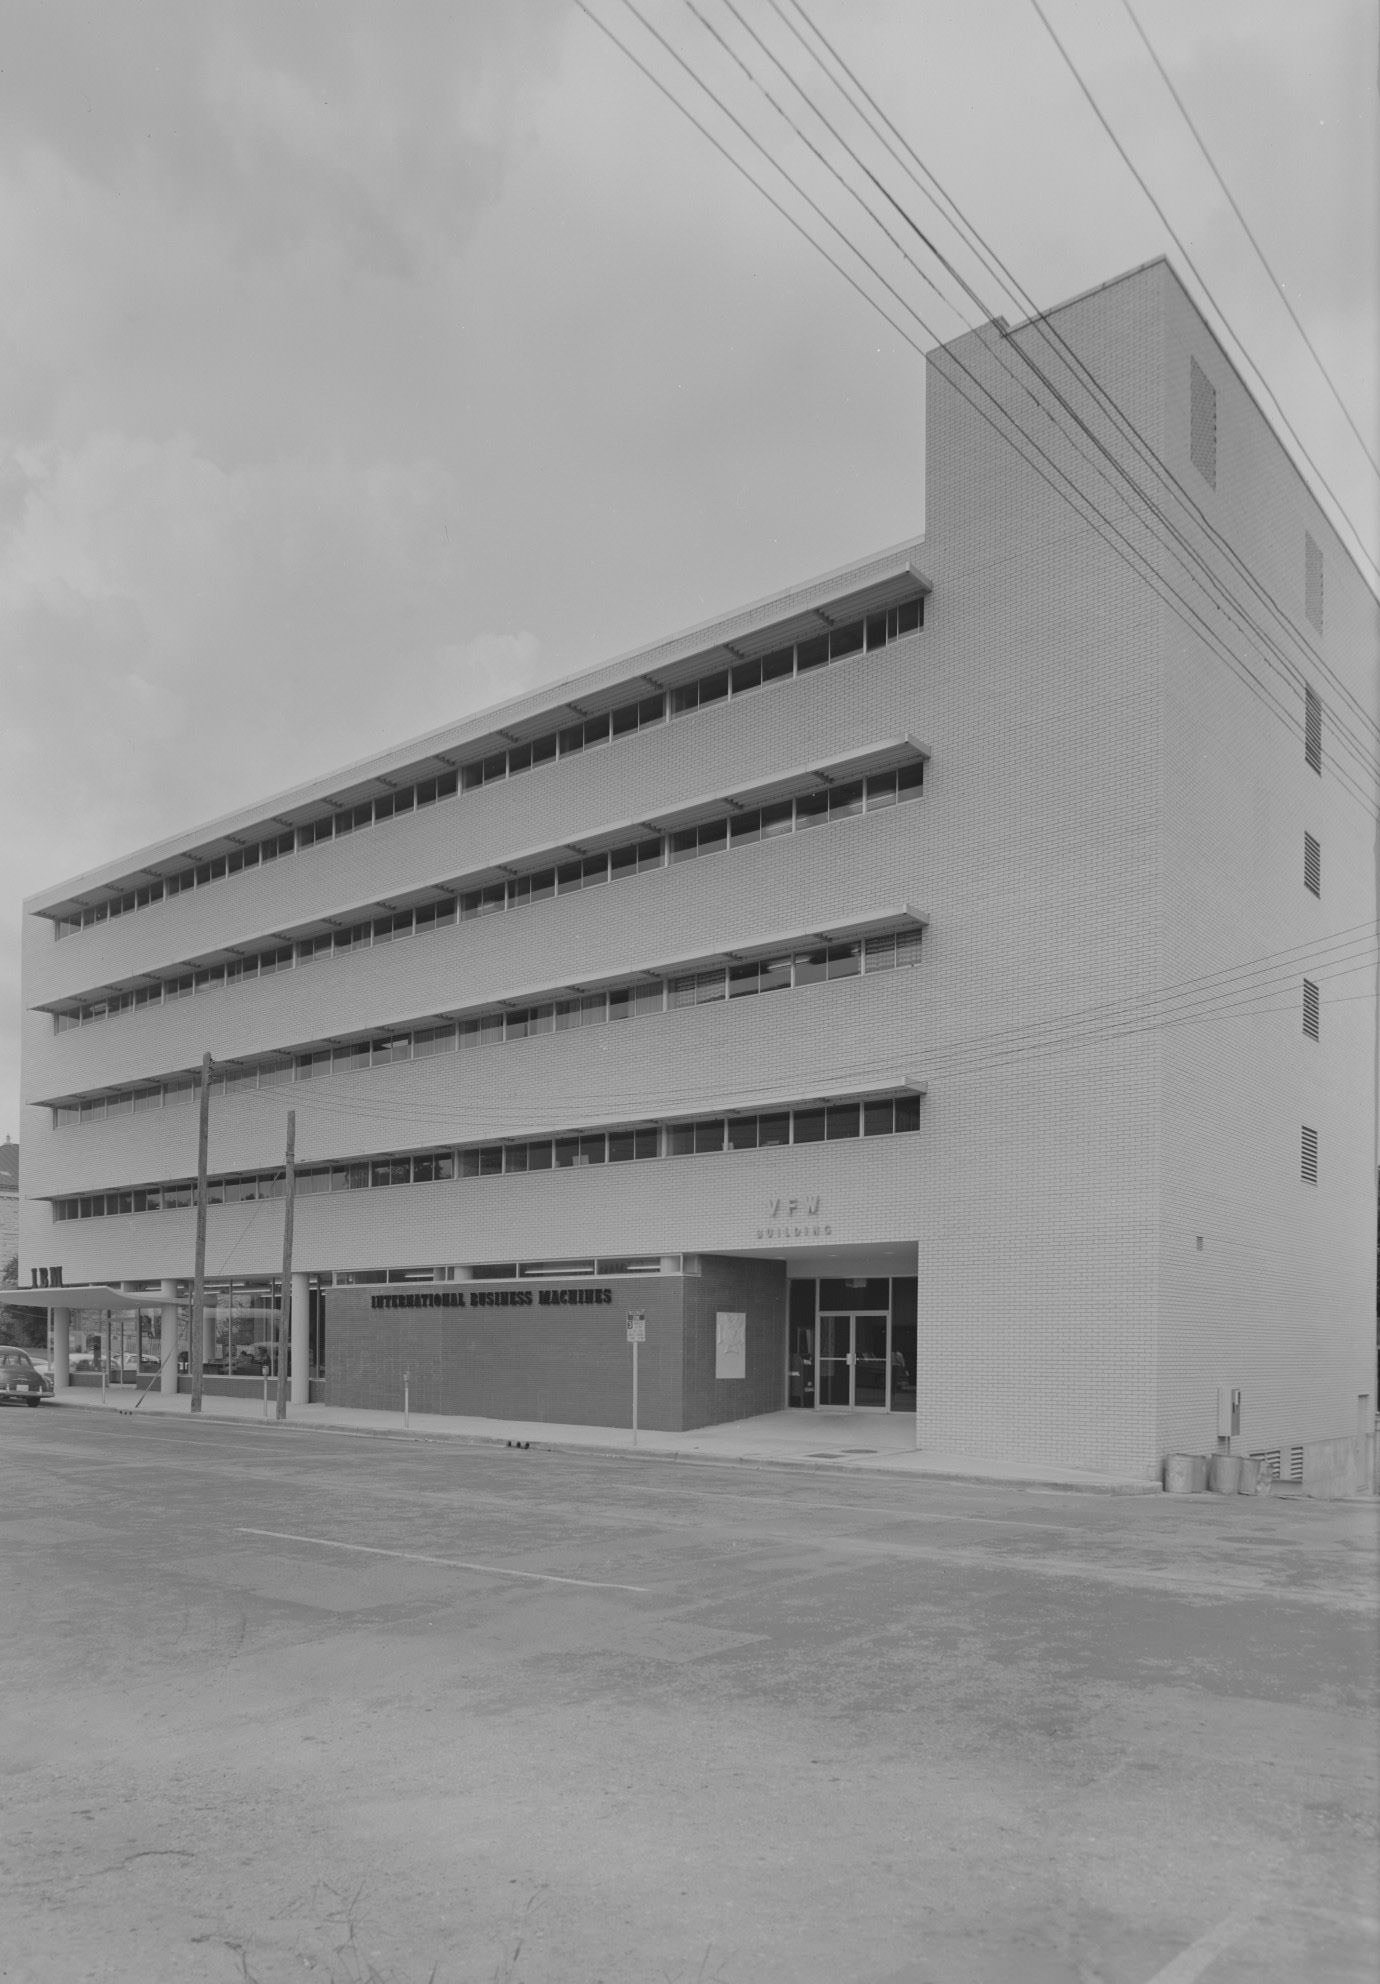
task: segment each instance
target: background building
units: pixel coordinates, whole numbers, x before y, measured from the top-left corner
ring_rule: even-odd
[[[923,1447],[1152,1473],[1165,1450],[1213,1444],[1219,1387],[1244,1392],[1243,1443],[1267,1451],[1352,1435],[1375,1402],[1377,604],[1175,276],[1157,262],[1014,331],[994,323],[931,358],[925,538],[83,876],[26,904],[23,1280],[139,1284],[168,1313],[190,1268],[197,1064],[214,1055],[208,1261],[214,1351],[266,1336],[281,1245],[278,1177],[287,1107],[298,1113],[296,1386],[349,1402],[396,1404],[408,1368],[414,1407],[615,1423],[626,1419],[625,1311],[646,1313],[646,1423],[672,1425],[833,1403],[912,1412]]]

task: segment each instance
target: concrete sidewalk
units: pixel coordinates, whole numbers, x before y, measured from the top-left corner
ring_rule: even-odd
[[[313,1405],[288,1407],[288,1423],[294,1427],[414,1439],[450,1439],[490,1445],[527,1444],[635,1457],[786,1466],[817,1470],[904,1474],[923,1478],[1104,1493],[1159,1494],[1160,1482],[1146,1478],[918,1450],[913,1446],[913,1421],[909,1416],[845,1411],[783,1412],[682,1432],[639,1430],[635,1447],[630,1429],[416,1413],[406,1425],[402,1413]],[[116,1386],[104,1394],[89,1388],[66,1389],[52,1401],[60,1407],[190,1418],[190,1398]],[[203,1419],[263,1424],[265,1415],[263,1400],[205,1396]],[[267,1420],[273,1422],[274,1402],[270,1395]]]

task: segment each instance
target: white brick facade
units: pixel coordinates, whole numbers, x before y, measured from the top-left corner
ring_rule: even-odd
[[[918,1276],[918,1442],[930,1448],[1150,1473],[1166,1449],[1211,1446],[1217,1384],[1246,1389],[1250,1447],[1353,1433],[1357,1397],[1374,1391],[1376,1005],[1374,972],[1324,983],[1320,1041],[1301,1034],[1298,966],[1246,1015],[1208,989],[1196,1015],[1164,989],[1376,922],[1375,778],[1357,800],[1334,776],[1339,693],[1323,675],[1324,774],[1304,765],[1302,690],[1263,673],[1296,721],[1284,723],[969,404],[978,380],[1027,419],[1021,359],[992,327],[937,355],[930,371],[926,540],[48,892],[25,906],[25,1191],[20,1272],[60,1262],[67,1283],[190,1274],[189,1210],[54,1221],[51,1200],[192,1175],[197,1111],[187,1105],[56,1129],[49,1103],[269,1052],[908,911],[928,921],[919,965],[216,1099],[211,1173],[271,1169],[292,1104],[302,1164],[695,1115],[924,1083],[918,1134],[299,1198],[296,1264],[312,1272],[608,1255],[773,1254],[773,1204],[820,1205],[796,1259],[907,1259]],[[1324,661],[1354,697],[1353,730],[1379,717],[1376,604],[1171,272],[1160,263],[1065,307],[1053,320],[1288,617],[1305,630],[1305,533],[1324,553]],[[909,738],[930,754],[915,801],[63,1032],[38,1009],[515,860]],[[662,671],[778,624],[794,639],[815,608],[901,582],[909,565],[931,585],[921,632],[54,941],[52,911],[192,850],[203,850],[477,741],[648,692]],[[275,1272],[281,1209],[270,1202],[209,1208],[208,1275]],[[1189,461],[1190,356],[1217,390],[1216,488]],[[1149,538],[1044,418],[1033,430],[1139,548]],[[1304,829],[1323,845],[1322,897],[1302,885]],[[1300,1125],[1319,1130],[1319,1184],[1299,1179]],[[1016,336],[1051,375],[1064,363],[1029,326]],[[1185,597],[1208,613],[1195,583],[1156,553]],[[1220,566],[1223,555],[1195,523],[1195,549]]]

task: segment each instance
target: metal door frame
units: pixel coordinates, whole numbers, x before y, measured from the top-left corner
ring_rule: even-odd
[[[885,1312],[875,1307],[847,1311],[817,1309],[815,1333],[815,1411],[890,1411],[892,1391],[892,1316],[889,1300]],[[857,1405],[856,1400],[856,1371],[857,1367],[856,1326],[859,1317],[875,1317],[884,1314],[886,1323],[885,1384],[884,1402],[879,1405]],[[821,1349],[824,1320],[837,1321],[846,1317],[849,1323],[847,1366],[849,1374],[849,1398],[846,1404],[822,1405],[821,1400]]]

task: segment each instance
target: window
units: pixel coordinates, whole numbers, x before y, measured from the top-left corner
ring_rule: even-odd
[[[828,820],[830,796],[828,788],[803,794],[797,799],[795,807],[795,828],[800,831],[826,824]]]
[[[1321,549],[1310,533],[1305,532],[1305,610],[1308,620],[1320,635],[1324,630],[1324,569]]]
[[[1305,763],[1314,771],[1320,774],[1322,766],[1322,706],[1320,698],[1312,688],[1306,686],[1304,691],[1305,701]]]
[[[1303,1182],[1316,1186],[1318,1179],[1318,1135],[1316,1129],[1303,1125],[1301,1132],[1301,1175]]]
[[[1215,388],[1196,359],[1190,359],[1190,459],[1207,483],[1215,489],[1217,473],[1217,397]]]
[[[1320,897],[1321,892],[1320,871],[1321,856],[1320,841],[1305,831],[1304,840],[1304,879],[1305,887],[1316,896]]]
[[[803,1143],[902,1133],[919,1127],[919,1096],[912,1095],[865,1103],[835,1102],[764,1114],[631,1126],[610,1132],[574,1133],[534,1141],[362,1159],[298,1169],[297,1185],[302,1194],[353,1192],[540,1171],[582,1168],[675,1156],[733,1153]],[[98,1193],[78,1199],[52,1201],[54,1219],[84,1219],[189,1207],[193,1202],[193,1185],[186,1182]],[[208,1178],[206,1203],[217,1205],[281,1199],[285,1190],[285,1173],[277,1171]]]
[[[917,1094],[897,1097],[894,1103],[894,1132],[898,1134],[919,1130],[920,1098]]]
[[[457,1045],[457,1028],[450,1024],[419,1030],[413,1037],[413,1058],[422,1058],[445,1052],[454,1051]]]
[[[829,816],[831,821],[854,816],[862,812],[864,805],[864,789],[861,780],[831,788],[829,796]]]
[[[864,650],[864,623],[859,621],[831,630],[829,645],[830,660],[836,660]]]
[[[1317,984],[1306,979],[1303,982],[1303,1034],[1316,1042],[1320,1036],[1320,1008],[1319,989]]]
[[[322,957],[340,955],[543,900],[556,893],[571,893],[663,865],[838,821],[917,795],[923,788],[923,760],[916,759],[892,771],[739,812],[620,847],[486,885],[412,910],[398,911],[214,965],[204,965],[154,984],[145,983],[53,1015],[54,1032],[96,1022],[147,1003],[162,1003],[298,967]],[[886,969],[883,951],[869,952],[868,965]],[[896,939],[895,959],[900,963],[902,938]],[[918,944],[918,931],[905,940]]]

